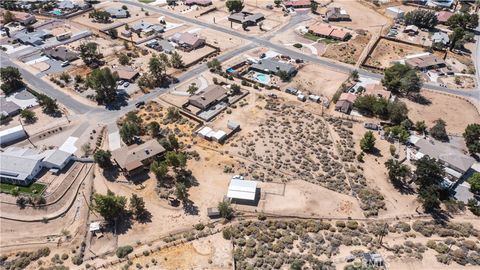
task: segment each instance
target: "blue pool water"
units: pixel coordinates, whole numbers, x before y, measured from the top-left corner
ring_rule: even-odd
[[[270,79],[270,76],[262,73],[257,73],[254,75],[256,80],[260,82],[265,84],[269,83]]]

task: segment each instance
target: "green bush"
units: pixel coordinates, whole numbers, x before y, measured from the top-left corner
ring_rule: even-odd
[[[117,248],[116,254],[118,258],[123,258],[125,257],[133,251],[133,247],[132,247],[128,245],[126,246],[124,246]]]

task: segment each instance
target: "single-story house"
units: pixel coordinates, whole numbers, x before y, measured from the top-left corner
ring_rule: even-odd
[[[320,37],[327,38],[329,38],[337,40],[344,41],[348,40],[351,36],[350,32],[345,30],[345,29],[328,24],[320,22],[318,22],[311,25],[308,29],[310,33]]]
[[[421,70],[427,70],[432,69],[441,68],[446,66],[446,62],[443,60],[432,54],[428,53],[429,54],[421,54],[408,57],[405,60],[405,64],[413,68]]]
[[[64,46],[60,46],[58,47],[46,49],[44,52],[45,54],[46,55],[57,60],[64,61],[72,61],[79,58],[79,54],[76,52],[72,51],[68,48]]]
[[[290,8],[290,7],[295,8],[310,8],[311,6],[311,2],[313,1],[307,0],[297,0],[293,1],[288,1],[284,3],[285,7]]]
[[[154,49],[158,51],[162,51],[169,54],[173,52],[175,50],[175,46],[167,40],[161,39],[154,39],[147,42],[146,41],[146,46],[150,48]]]
[[[432,36],[431,41],[432,39],[432,43],[441,43],[445,45],[449,43],[449,38],[448,34],[438,31],[440,32],[435,32]]]
[[[257,197],[257,181],[244,180],[236,179],[232,178],[229,185],[226,197],[229,199],[238,203],[245,202],[254,202]]]
[[[406,33],[408,33],[410,35],[415,35],[419,33],[419,28],[415,25],[410,25],[406,26],[403,32]]]
[[[454,15],[454,13],[449,11],[440,11],[436,13],[436,16],[439,23],[443,24],[447,23],[448,19],[453,15]]]
[[[204,45],[205,45],[206,40],[204,38],[200,38],[198,35],[187,32],[183,32],[185,33],[176,33],[172,36],[171,40],[177,44],[183,49],[187,51],[190,51],[198,48]]]
[[[127,18],[129,16],[129,12],[127,10],[120,8],[107,8],[105,11],[110,14],[111,17],[114,18]]]
[[[44,157],[43,155],[35,150],[24,148],[11,147],[6,149],[0,156],[0,178],[1,182],[3,182],[25,186],[30,184],[34,180],[37,175],[42,169],[42,161]]]
[[[121,169],[124,174],[129,175],[133,174],[141,170],[146,166],[147,166],[158,156],[163,154],[166,150],[159,144],[157,140],[153,139],[139,145],[136,144],[125,147],[122,147],[113,151],[112,156],[115,163]]]
[[[355,94],[351,93],[342,93],[339,98],[336,104],[335,105],[335,110],[344,113],[348,114],[353,107],[353,105],[357,97]]]
[[[121,80],[132,82],[139,76],[139,72],[129,66],[119,66],[113,69],[112,68],[112,72],[117,72],[118,78]]]
[[[22,125],[20,125],[4,130],[0,131],[0,144],[1,146],[5,146],[24,139],[27,138],[27,134],[23,128]]]
[[[205,7],[206,6],[212,5],[212,1],[210,0],[187,0],[183,3],[185,3],[185,5],[190,6],[194,5],[201,6]]]
[[[265,19],[264,14],[260,13],[250,13],[245,11],[241,11],[241,12],[231,14],[228,18],[229,21],[241,24],[243,25],[244,23],[248,25],[249,26],[256,25],[261,21]]]
[[[376,97],[383,98],[387,100],[389,100],[391,96],[391,92],[384,89],[386,88],[379,84],[368,84],[367,86],[366,84],[364,95],[372,95]]]
[[[136,33],[143,33],[148,35],[153,34],[161,33],[164,32],[165,27],[163,25],[159,24],[152,24],[148,22],[142,21],[140,22],[135,24],[130,27],[131,31],[135,32]]]
[[[350,16],[347,12],[347,11],[338,7],[330,7],[332,8],[328,8],[325,14],[327,21],[349,21],[351,20]]]
[[[21,30],[23,31],[18,32],[14,35],[14,39],[23,44],[35,46],[38,46],[43,45],[46,39],[53,36],[50,32],[42,30],[40,30],[32,32],[28,32],[25,30]]]
[[[23,12],[15,12],[11,11],[14,16],[16,22],[18,22],[23,25],[28,25],[32,24],[36,22],[36,18],[35,15]]]
[[[53,150],[48,150],[44,152],[45,157],[42,162],[42,166],[50,169],[59,170],[63,169],[72,159],[73,156],[72,153],[67,152],[57,149],[51,149]]]
[[[62,1],[57,4],[57,8],[63,10],[71,10],[76,8],[77,6],[72,1],[66,0],[64,0]]]
[[[262,59],[257,62],[258,63],[253,63],[250,67],[251,70],[254,70],[259,72],[272,74],[276,74],[280,71],[284,71],[287,73],[288,77],[292,77],[296,74],[297,70],[295,66],[289,63],[281,62],[276,59],[272,58],[265,58],[267,59]]]
[[[132,37],[132,31],[130,30],[124,30],[120,32],[121,36],[129,38]]]
[[[224,101],[228,98],[228,91],[220,85],[211,85],[206,88],[200,91],[189,97],[188,102],[191,105],[203,110],[207,109],[212,106],[219,102]]]
[[[389,7],[385,9],[385,13],[390,16],[396,19],[399,18],[403,18],[403,17],[405,13],[402,9],[395,7]]]
[[[22,108],[13,102],[9,101],[7,101],[5,97],[0,97],[0,114],[4,116],[11,117],[16,115],[20,113],[21,109]]]

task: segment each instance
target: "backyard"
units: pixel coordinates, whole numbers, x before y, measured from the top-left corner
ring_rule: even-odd
[[[31,185],[27,186],[19,186],[11,184],[5,183],[0,183],[0,193],[3,193],[18,194],[18,193],[31,195],[35,194],[36,195],[41,195],[44,191],[46,189],[46,185],[39,183],[32,183]]]

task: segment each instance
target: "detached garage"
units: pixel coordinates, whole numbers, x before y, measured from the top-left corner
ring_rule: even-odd
[[[23,140],[28,137],[26,133],[21,125],[19,125],[2,131],[0,131],[0,142],[1,146],[6,146],[19,141]]]
[[[235,202],[240,203],[252,203],[256,201],[257,187],[257,182],[248,180],[232,179],[229,185],[227,194],[227,198]]]

